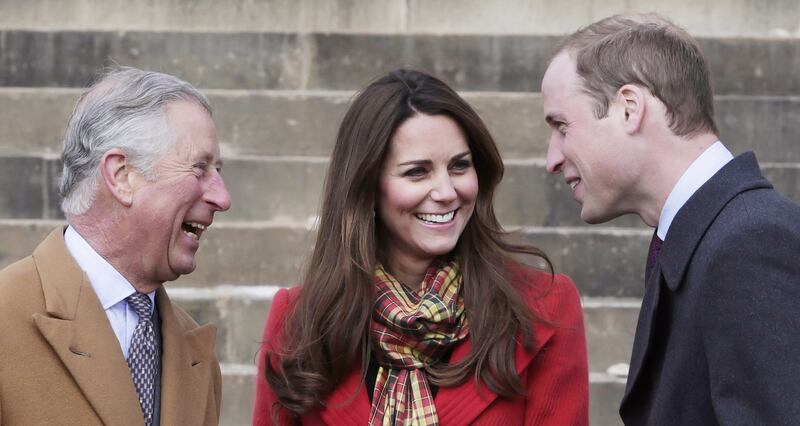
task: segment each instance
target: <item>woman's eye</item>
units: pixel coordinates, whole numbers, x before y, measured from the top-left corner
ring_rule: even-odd
[[[427,173],[426,169],[422,167],[415,167],[411,169],[410,169],[405,172],[404,172],[403,176],[412,177],[420,177]]]
[[[460,159],[453,163],[451,167],[452,169],[460,171],[466,170],[472,167],[472,161],[468,159]]]

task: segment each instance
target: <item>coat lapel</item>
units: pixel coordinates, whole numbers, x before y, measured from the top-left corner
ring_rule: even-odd
[[[666,239],[663,244],[655,266],[650,276],[646,277],[646,287],[636,331],[626,391],[622,401],[623,408],[646,366],[648,356],[653,340],[659,337],[653,335],[661,292],[666,291],[677,292],[683,283],[685,274],[696,249],[706,232],[722,209],[733,198],[744,191],[773,187],[761,174],[754,153],[748,152],[733,159],[695,192],[678,212],[671,225]]]
[[[660,287],[661,267],[658,261],[646,279],[646,287],[636,329],[633,349],[628,378],[622,404],[623,406],[638,378],[650,349],[652,341],[655,321],[660,295]],[[664,249],[662,246],[662,254]]]
[[[161,288],[157,289],[156,300],[161,321],[162,343],[161,415],[161,424],[202,424],[205,410],[197,408],[206,406],[209,392],[209,387],[213,381],[214,368],[210,365],[213,361],[216,327],[212,325],[205,325],[187,330],[180,324],[165,290]]]
[[[35,314],[33,318],[35,325],[77,383],[86,399],[105,424],[141,424],[144,420],[128,367],[104,310],[86,277],[67,250],[63,238],[63,227],[51,233],[34,252],[33,257],[40,275],[46,307],[47,315]]]
[[[440,388],[435,398],[435,402],[440,424],[470,424],[499,396],[483,384],[479,384],[474,380],[470,379],[460,385],[453,387],[444,387]],[[517,344],[515,355],[516,372],[521,375],[526,369],[539,351],[553,335],[554,331],[551,327],[541,326],[534,329],[536,340],[536,349],[532,351],[526,351],[521,344]],[[472,350],[471,337],[455,348],[450,363],[462,361]]]

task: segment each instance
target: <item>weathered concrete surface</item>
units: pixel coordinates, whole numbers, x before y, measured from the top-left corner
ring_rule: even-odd
[[[227,89],[295,89],[356,90],[379,74],[403,65],[435,72],[459,90],[490,91],[537,92],[548,60],[559,37],[554,36],[440,35],[387,35],[263,33],[40,32],[6,30],[0,32],[0,86],[51,86],[84,87],[92,74],[111,58],[119,63],[176,74],[200,87]],[[715,91],[720,94],[800,95],[800,74],[794,72],[800,65],[800,44],[791,39],[701,39],[700,43],[710,63]]]
[[[224,370],[222,380],[223,386],[221,408],[220,425],[227,426],[248,426],[252,425],[252,411],[254,402],[255,390],[255,373],[249,371],[247,372],[229,371],[230,369],[223,365]],[[233,370],[237,370],[234,366]]]
[[[283,156],[330,156],[339,124],[354,93],[350,91],[256,91],[206,90],[214,107],[214,115],[223,155],[241,156],[250,155]],[[781,96],[722,96],[716,99],[716,114],[722,140],[736,153],[754,149],[762,162],[800,162],[800,144],[793,143],[800,138],[800,98]],[[69,114],[82,89],[72,88],[0,88],[0,140],[5,154],[58,154]],[[465,99],[472,104],[485,121],[505,159],[530,158],[545,158],[549,132],[542,117],[541,96],[537,93],[503,92],[461,92]]]
[[[629,364],[641,301],[637,299],[625,299],[601,298],[599,299],[585,299],[583,307],[589,355],[589,370],[595,372],[605,372],[613,365],[621,363]]]
[[[733,37],[797,37],[800,6],[792,0],[775,0],[768,2],[756,2],[745,0],[727,0],[724,7],[712,0],[653,0],[634,2],[619,0],[569,0],[558,2],[543,0],[507,0],[496,2],[473,0],[459,1],[457,8],[449,0],[235,0],[223,2],[208,0],[167,0],[155,2],[133,2],[114,0],[100,2],[93,0],[29,0],[25,1],[3,0],[0,4],[0,28],[47,30],[61,29],[78,30],[212,31],[293,32],[511,34],[564,34],[611,14],[627,12],[658,12],[669,16],[696,36]]]
[[[63,224],[63,222],[55,221],[0,221],[0,269],[8,265],[31,254],[36,246],[57,226]]]
[[[642,298],[644,291],[644,270],[647,251],[652,234],[651,230],[599,228],[544,228],[524,229],[516,234],[528,243],[544,250],[552,262],[555,272],[569,274],[584,297],[613,297]]]
[[[619,416],[618,409],[624,393],[625,385],[624,381],[600,381],[596,380],[590,383],[590,424],[598,426],[622,426],[623,424]]]
[[[0,172],[2,176],[0,180],[0,218],[42,218],[46,207],[45,191],[48,186],[44,169],[46,164],[41,158],[29,157],[0,157]]]
[[[248,33],[226,34],[83,32],[54,32],[0,31],[0,85],[30,87],[44,86],[85,87],[91,80],[93,75],[111,60],[121,64],[171,73],[202,87],[235,88],[298,88],[303,86],[303,56],[308,54],[308,49],[303,46],[304,38],[295,34],[270,34]]]
[[[266,220],[313,221],[317,214],[321,203],[320,195],[328,162],[296,161],[277,161],[227,160],[223,176],[234,204],[229,212],[220,214],[220,220]]]
[[[0,5],[0,28],[17,28],[43,30],[61,29],[78,30],[91,29],[95,30],[196,31],[301,32],[402,32],[406,26],[406,0],[335,0],[331,1],[309,0],[237,0],[222,2],[210,0],[171,0],[152,2],[132,2],[120,0],[101,1],[91,0],[27,0],[23,2],[11,0],[1,0]]]

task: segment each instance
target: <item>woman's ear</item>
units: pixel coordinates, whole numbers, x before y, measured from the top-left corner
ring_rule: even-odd
[[[136,172],[128,161],[126,152],[118,148],[114,148],[105,153],[101,159],[100,170],[102,181],[109,193],[120,203],[127,207],[132,204],[133,194],[133,182]]]
[[[639,86],[631,84],[626,84],[617,91],[617,100],[622,108],[624,115],[623,120],[623,125],[626,132],[630,134],[638,133],[644,121],[647,110],[647,94],[646,90]]]

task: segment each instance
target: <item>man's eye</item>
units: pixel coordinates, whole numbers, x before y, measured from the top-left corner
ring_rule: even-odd
[[[567,127],[566,123],[557,123],[555,127],[556,127],[556,129],[559,133],[564,134],[566,133]]]

